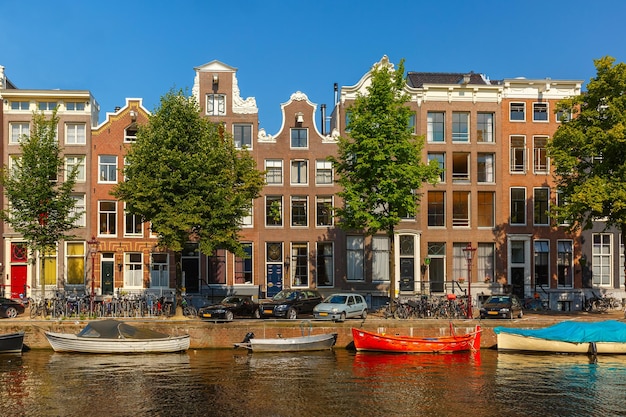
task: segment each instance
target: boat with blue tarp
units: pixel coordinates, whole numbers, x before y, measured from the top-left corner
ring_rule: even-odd
[[[614,320],[587,322],[575,321],[564,321],[548,327],[536,329],[520,328],[513,328],[500,326],[493,328],[497,338],[497,350],[502,351],[520,351],[566,353],[601,354],[626,354],[626,323]]]

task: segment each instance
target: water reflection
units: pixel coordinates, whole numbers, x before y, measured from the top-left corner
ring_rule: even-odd
[[[35,416],[217,416],[363,416],[495,416],[558,415],[562,416],[619,415],[623,412],[623,401],[626,388],[626,357],[599,356],[596,364],[582,356],[499,354],[491,349],[475,354],[398,354],[356,353],[339,349],[328,352],[251,354],[239,350],[191,351],[185,354],[159,355],[101,355],[59,354],[46,351],[32,351],[17,357],[0,357],[0,403],[14,415]]]
[[[593,358],[582,355],[534,354],[500,353],[497,358],[496,389],[502,400],[513,403],[515,399],[532,393],[532,399],[522,408],[517,407],[516,412],[525,413],[548,412],[552,415],[579,415],[583,416],[600,415],[623,415],[624,411],[623,403],[626,389],[626,358],[622,356],[603,355]],[[551,404],[548,409],[545,404]]]

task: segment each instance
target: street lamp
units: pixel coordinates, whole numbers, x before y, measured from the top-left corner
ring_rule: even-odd
[[[471,291],[471,277],[472,261],[473,255],[477,248],[472,247],[470,242],[466,246],[463,250],[465,258],[467,262],[468,274],[468,301],[467,314],[467,318],[473,318],[472,310]]]
[[[92,261],[91,272],[91,307],[93,312],[93,306],[95,295],[95,271],[94,273],[95,265],[95,260],[100,242],[93,235],[92,238],[87,241],[89,248]]]

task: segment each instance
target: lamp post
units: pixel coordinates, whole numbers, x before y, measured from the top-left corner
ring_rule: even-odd
[[[473,255],[477,248],[472,247],[470,242],[466,246],[463,250],[465,258],[467,262],[468,274],[468,297],[467,318],[469,319],[473,318],[472,308],[471,289],[471,277],[472,261]]]
[[[93,313],[93,307],[95,295],[95,260],[100,242],[93,235],[92,238],[86,242],[88,243],[92,262],[91,269],[91,303],[90,301],[91,306],[91,310]]]

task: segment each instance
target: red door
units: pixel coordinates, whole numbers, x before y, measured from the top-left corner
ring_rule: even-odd
[[[26,289],[27,269],[27,265],[11,265],[11,298],[20,298],[20,293],[25,297],[27,296]]]

